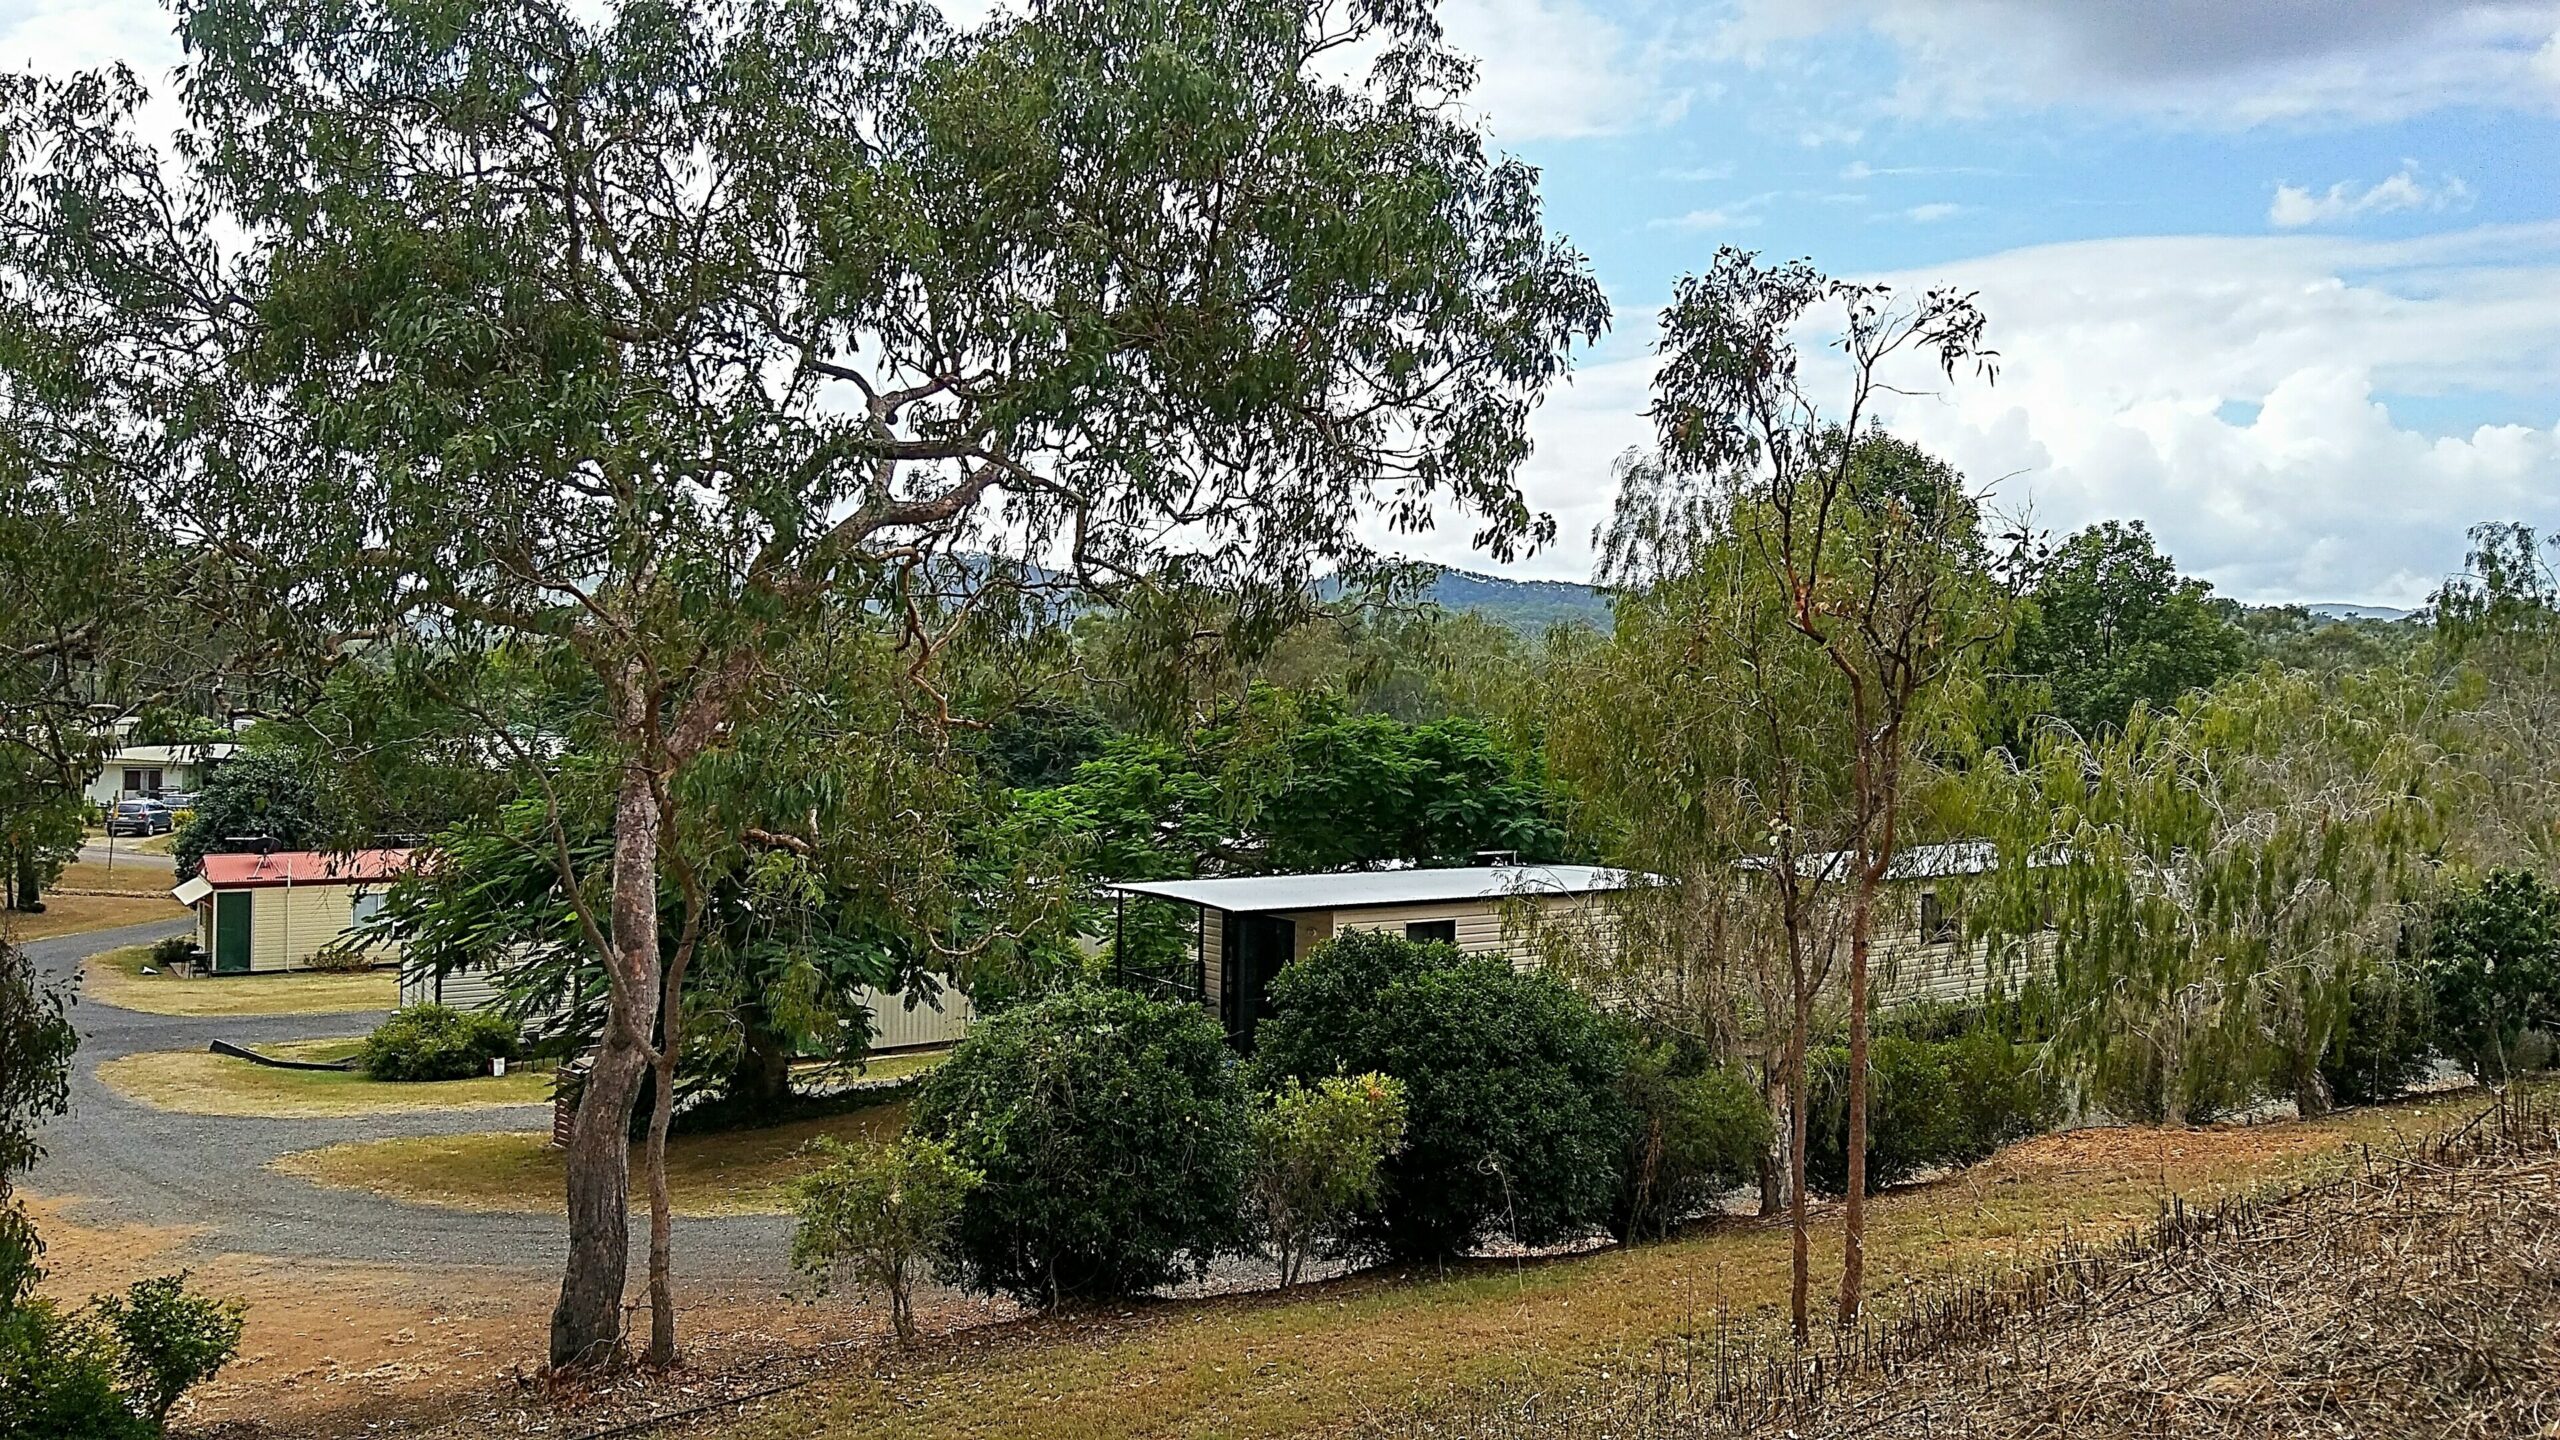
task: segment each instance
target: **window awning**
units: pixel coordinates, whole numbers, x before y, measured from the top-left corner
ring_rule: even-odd
[[[214,886],[200,874],[173,888],[171,895],[182,904],[192,907],[213,893]]]

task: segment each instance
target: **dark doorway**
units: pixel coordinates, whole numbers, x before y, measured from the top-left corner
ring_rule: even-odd
[[[213,969],[218,973],[245,972],[250,969],[253,928],[253,891],[218,892],[213,898],[215,906],[215,943],[212,957]]]
[[[1270,1013],[1269,984],[1271,976],[1295,956],[1295,922],[1276,916],[1225,912],[1221,940],[1221,1018],[1230,1038],[1240,1048],[1250,1050],[1258,1022]]]

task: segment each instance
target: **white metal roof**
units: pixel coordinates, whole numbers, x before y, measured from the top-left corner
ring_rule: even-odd
[[[1340,909],[1394,905],[1504,899],[1515,894],[1584,894],[1622,890],[1634,883],[1628,872],[1614,868],[1574,865],[1511,865],[1282,875],[1154,882],[1113,882],[1102,888],[1126,894],[1180,901],[1226,911],[1263,912]]]
[[[104,763],[109,765],[128,764],[185,765],[233,758],[243,747],[233,742],[207,742],[186,744],[130,746],[114,752]]]

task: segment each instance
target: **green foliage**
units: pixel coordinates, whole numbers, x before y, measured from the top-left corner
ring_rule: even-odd
[[[361,1051],[362,1066],[372,1078],[385,1081],[438,1081],[488,1074],[491,1060],[516,1056],[521,1042],[515,1023],[501,1014],[481,1010],[463,1011],[436,1004],[417,1004],[396,1011],[368,1034]]]
[[[1251,1147],[1248,1102],[1235,1060],[1215,1022],[1197,1006],[1160,1003],[1128,992],[1079,987],[1006,1010],[980,1024],[921,1085],[909,1118],[915,1133],[948,1146],[954,1160],[985,1177],[964,1203],[951,1242],[951,1269],[962,1282],[1036,1305],[1138,1294],[1205,1269],[1215,1255],[1237,1242]]]
[[[2039,1065],[2036,1051],[1987,1030],[1974,1030],[1947,1040],[1928,1041],[1881,1033],[1870,1044],[1868,1188],[1872,1194],[1932,1169],[1976,1163],[2006,1144],[2048,1129],[2060,1115],[2059,1090]],[[1847,1052],[1831,1046],[1812,1057],[1806,1172],[1814,1187],[1838,1195],[1847,1178]]]
[[[1582,996],[1545,973],[1519,973],[1502,961],[1379,933],[1352,931],[1337,936],[1279,972],[1270,985],[1273,1013],[1257,1030],[1256,1070],[1271,1083],[1376,1072],[1402,1082],[1408,1099],[1407,1145],[1388,1163],[1386,1196],[1378,1215],[1355,1228],[1358,1240],[1400,1260],[1458,1256],[1497,1233],[1531,1245],[1554,1243],[1605,1223],[1617,1198],[1619,1165],[1630,1122],[1619,1088],[1629,1039]]]
[[[137,1281],[122,1295],[102,1296],[92,1305],[100,1323],[114,1336],[117,1368],[130,1403],[156,1426],[164,1424],[169,1411],[188,1389],[213,1377],[236,1353],[243,1329],[242,1305],[188,1292],[183,1272]]]
[[[2178,1123],[2243,1104],[2271,1086],[2314,1116],[2329,1103],[2319,1068],[2359,981],[2388,955],[2405,901],[2423,887],[2439,836],[2442,757],[2430,738],[2436,690],[2426,675],[2408,670],[2318,677],[2270,669],[2232,680],[2165,713],[2137,708],[2121,729],[2092,739],[2048,730],[2021,764],[1989,763],[1973,775],[1976,821],[1998,841],[1998,860],[1971,909],[1994,945],[2024,944],[2047,954],[2056,1061],[2091,1081],[2091,1093],[2118,1116]]]
[[[2496,871],[2477,884],[2456,886],[2428,908],[2417,934],[2417,970],[2425,986],[2441,1048],[2485,1082],[2502,1083],[2512,1073],[2527,1029],[2560,1029],[2560,891],[2530,872]]]
[[[263,746],[247,749],[211,770],[199,794],[193,818],[176,840],[172,852],[181,878],[199,874],[204,855],[242,849],[300,850],[339,840],[336,816],[327,801],[319,767],[303,752],[279,747]]]
[[[1622,1239],[1660,1238],[1669,1235],[1679,1222],[1726,1193],[1753,1180],[1768,1153],[1773,1131],[1770,1113],[1750,1079],[1734,1067],[1717,1064],[1696,1047],[1654,1041],[1633,1046],[1621,1085],[1633,1118],[1611,1230]]]
[[[888,1298],[893,1331],[902,1344],[915,1339],[911,1297],[915,1272],[947,1245],[968,1195],[982,1182],[979,1173],[960,1162],[947,1145],[910,1132],[888,1142],[851,1147],[825,1137],[815,1147],[826,1163],[795,1183],[791,1204],[797,1221],[791,1248],[791,1264],[824,1294],[847,1271],[856,1283],[879,1289]]]
[[[1527,860],[1562,859],[1568,845],[1555,798],[1536,777],[1536,756],[1517,753],[1487,722],[1456,716],[1418,724],[1351,710],[1337,695],[1296,695],[1258,686],[1246,702],[1193,731],[1180,743],[1136,736],[1113,740],[1062,785],[1021,797],[1028,814],[1093,873],[1135,879],[1351,869],[1387,863],[1467,863],[1482,851],[1507,851]]]
[[[2121,726],[2137,704],[2165,710],[2189,691],[2207,688],[2243,666],[2247,637],[2212,600],[2208,583],[2178,575],[2173,559],[2160,552],[2143,522],[2102,522],[2071,535],[2041,565],[2030,594],[2031,606],[2019,626],[2011,659],[2015,674],[2042,683],[2041,708],[2087,737]]]
[[[2355,1105],[2387,1102],[2403,1095],[2430,1071],[2435,1023],[2428,994],[2422,984],[2395,967],[2379,969],[2358,979],[2351,992],[2345,1017],[2321,1061],[2322,1073],[2335,1100]]]
[[[1310,1084],[1286,1078],[1253,1118],[1253,1174],[1248,1191],[1249,1220],[1277,1263],[1283,1288],[1297,1281],[1307,1258],[1345,1243],[1352,1219],[1375,1206],[1384,1189],[1386,1161],[1402,1146],[1408,1120],[1403,1084],[1391,1077],[1373,1072],[1355,1076],[1328,1076]]]
[[[118,1371],[112,1336],[80,1313],[66,1315],[44,1299],[29,1299],[0,1309],[0,1440],[148,1440],[161,1430],[125,1402],[117,1387]]]
[[[164,971],[177,971],[192,966],[201,955],[199,943],[193,935],[167,936],[152,945],[149,952],[149,964]]]

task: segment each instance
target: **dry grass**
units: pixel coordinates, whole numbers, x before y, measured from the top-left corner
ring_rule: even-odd
[[[164,973],[142,974],[150,953],[147,947],[124,947],[88,957],[83,997],[96,1002],[153,1014],[191,1017],[346,1013],[387,1010],[396,1003],[397,975],[389,969],[344,973],[307,971],[189,978]]]
[[[562,1152],[549,1146],[547,1131],[402,1138],[341,1144],[280,1157],[270,1168],[325,1186],[362,1190],[405,1202],[484,1212],[562,1213]],[[818,1136],[885,1138],[903,1128],[904,1105],[891,1103],[843,1114],[755,1130],[676,1136],[669,1144],[669,1188],[676,1213],[692,1217],[782,1213],[789,1183],[812,1166],[804,1150]],[[645,1196],[635,1185],[634,1205],[645,1206]]]
[[[117,1057],[99,1065],[98,1077],[118,1094],[159,1109],[205,1115],[281,1118],[355,1115],[416,1110],[484,1108],[548,1102],[552,1093],[550,1073],[518,1068],[503,1077],[477,1077],[451,1081],[394,1083],[374,1080],[360,1071],[313,1071],[281,1069],[207,1052],[149,1052]],[[350,1057],[362,1046],[358,1038],[309,1041],[260,1047],[272,1058],[327,1062]]]
[[[911,1361],[792,1395],[753,1417],[709,1429],[722,1437],[1057,1437],[1289,1436],[1345,1432],[1426,1399],[1463,1399],[1504,1385],[1552,1383],[1644,1355],[1721,1313],[1774,1334],[1782,1323],[1788,1263],[1786,1230],[1777,1223],[1735,1220],[1666,1243],[1541,1262],[1481,1262],[1431,1276],[1369,1274],[1292,1293],[1142,1306],[1118,1314],[1032,1322],[995,1338],[980,1332]],[[2468,1118],[2468,1097],[2351,1113],[2320,1122],[2176,1132],[2122,1130],[2038,1140],[1946,1181],[1881,1197],[1872,1210],[1868,1274],[1877,1305],[1888,1309],[1927,1281],[2040,1253],[2067,1235],[2120,1235],[2148,1221],[2168,1194],[2207,1195],[2344,1168],[2362,1149]],[[1836,1285],[1836,1214],[1824,1214],[1816,1241],[1816,1296]]]
[[[2163,1440],[2183,1436],[2511,1436],[2560,1434],[2560,1167],[2560,1138],[2542,1098],[2527,1096],[2488,1115],[2478,1130],[2322,1181],[2166,1211],[2141,1232],[2111,1245],[2065,1244],[2024,1269],[1992,1270],[1939,1286],[1895,1318],[1841,1337],[1810,1360],[1756,1355],[1752,1337],[1722,1324],[1561,1387],[1532,1387],[1375,1427],[1373,1435],[1418,1440],[1509,1440],[1602,1433],[1620,1440],[1704,1440],[1782,1433],[1812,1440],[2007,1440],[2066,1435],[2079,1440]]]
[[[16,943],[158,922],[184,921],[190,912],[167,897],[165,884],[156,895],[141,893],[104,895],[48,893],[43,911],[32,913],[0,911],[0,933]]]
[[[67,866],[48,896],[65,892],[91,893],[106,892],[123,895],[149,895],[167,899],[177,881],[167,866],[116,865],[112,867],[100,863],[76,862]]]

